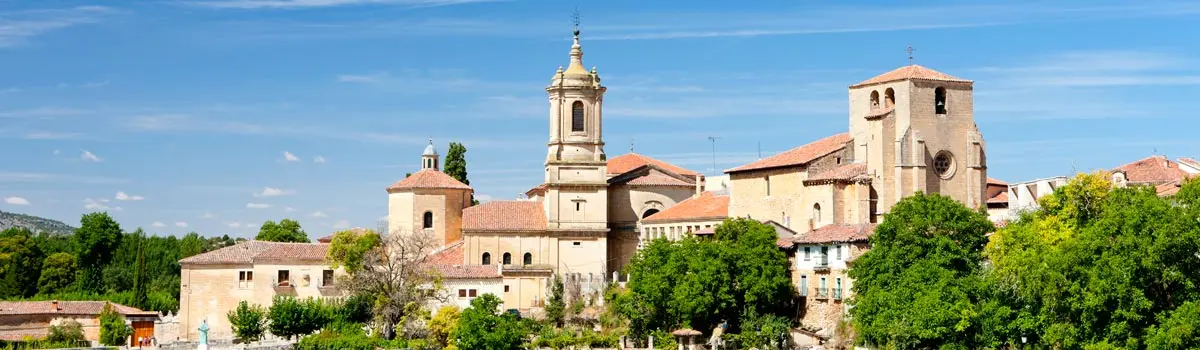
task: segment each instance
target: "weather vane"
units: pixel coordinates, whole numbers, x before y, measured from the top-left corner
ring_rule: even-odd
[[[909,65],[912,65],[913,63],[913,56],[912,54],[914,50],[912,46],[910,45],[909,44],[905,51],[908,53],[908,59]]]
[[[572,15],[572,17],[574,28],[574,35],[577,36],[580,34],[579,25],[580,27],[580,18],[579,13],[577,5]]]

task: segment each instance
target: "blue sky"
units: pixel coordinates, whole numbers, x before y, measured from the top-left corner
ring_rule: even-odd
[[[915,62],[975,82],[975,116],[988,144],[990,176],[1015,181],[1115,166],[1156,153],[1171,157],[1200,156],[1196,112],[1200,92],[1200,4],[1183,2],[920,2],[901,7],[888,2],[728,1],[607,1],[331,0],[0,1],[0,172],[0,210],[29,213],[77,224],[80,213],[106,209],[129,230],[139,226],[159,234],[200,233],[252,236],[263,220],[296,217],[314,238],[344,227],[373,227],[386,212],[386,187],[419,167],[419,154],[430,136],[444,154],[449,140],[466,143],[471,183],[481,198],[509,199],[541,181],[548,122],[544,87],[557,67],[567,64],[573,7],[581,11],[585,65],[596,66],[609,89],[605,102],[605,136],[609,156],[627,153],[632,140],[637,152],[710,173],[713,150],[707,136],[717,136],[717,169],[729,168],[778,152],[847,129],[847,86],[906,64],[905,46],[913,45]]]

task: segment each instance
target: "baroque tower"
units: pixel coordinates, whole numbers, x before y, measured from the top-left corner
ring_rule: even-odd
[[[606,268],[608,202],[606,158],[602,136],[602,102],[606,88],[600,84],[600,79],[595,68],[589,71],[583,67],[579,31],[576,25],[568,69],[558,68],[547,89],[550,107],[548,152],[545,163],[545,183],[547,188],[543,204],[547,217],[547,228],[551,236],[556,237],[559,245],[558,273],[566,274],[605,274]]]

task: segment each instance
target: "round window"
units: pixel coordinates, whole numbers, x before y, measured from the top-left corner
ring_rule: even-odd
[[[949,178],[954,175],[955,165],[954,160],[950,153],[944,151],[938,153],[934,160],[934,168],[938,175],[944,179]]]

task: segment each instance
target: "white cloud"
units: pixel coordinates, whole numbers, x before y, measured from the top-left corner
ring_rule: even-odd
[[[187,228],[188,227],[188,223],[184,222],[176,222],[175,225],[177,227],[183,228]]]
[[[296,211],[296,209],[291,207],[285,207],[285,212],[292,212]]]
[[[489,1],[497,0],[208,0],[206,1],[192,1],[188,3],[193,5],[221,9],[291,9],[314,8],[365,5],[389,5],[411,7],[433,7]]]
[[[474,197],[477,201],[484,202],[488,202],[492,200],[493,200],[493,196],[485,194],[479,194]]]
[[[238,228],[242,226],[242,225],[240,222],[234,221],[235,222],[231,222],[227,223],[227,226],[231,228]]]
[[[129,195],[121,191],[118,191],[115,196],[115,200],[126,201],[139,201],[144,200],[144,197],[135,195]]]
[[[272,197],[288,195],[294,194],[296,192],[293,190],[284,189],[269,187],[264,187],[264,189],[258,192],[254,193],[254,197]]]
[[[328,216],[325,213],[318,211],[317,212],[311,213],[310,216],[318,218],[323,218]]]
[[[98,22],[103,16],[115,12],[108,8],[100,6],[79,6],[73,8],[46,10],[30,10],[5,13],[5,20],[0,27],[0,47],[12,47],[26,43],[28,39],[54,31],[70,27]]]
[[[52,153],[53,155],[57,155],[61,154],[61,151],[57,149],[54,149]]]
[[[350,227],[350,223],[346,220],[340,220],[333,224],[332,228],[335,229],[345,229]]]
[[[314,164],[315,163],[321,164],[326,163],[326,159],[322,156],[315,156],[313,160]]]
[[[30,140],[62,140],[77,139],[81,137],[82,133],[70,132],[37,131],[25,134],[24,138]]]
[[[287,151],[284,151],[284,161],[291,162],[297,162],[301,160],[298,157],[291,153]]]
[[[22,197],[12,196],[4,198],[5,203],[12,205],[30,205],[31,203],[26,199]]]
[[[100,184],[107,184],[128,183],[130,180],[124,179],[101,177],[77,176],[71,175],[47,173],[32,173],[16,172],[0,171],[0,183],[7,182],[64,182],[77,183]]]
[[[104,160],[91,152],[87,150],[81,150],[82,152],[81,157],[84,161],[97,162],[101,162]]]
[[[336,79],[340,82],[351,83],[359,83],[363,84],[376,83],[386,78],[387,74],[385,73],[374,73],[372,74],[362,75],[346,74],[338,75]]]
[[[166,227],[166,225],[164,223],[156,221],[151,224],[152,227],[163,228],[161,227]]]
[[[113,207],[108,205],[109,199],[99,199],[85,198],[83,201],[85,209],[92,210],[108,210],[119,211],[123,209],[120,207]]]
[[[246,206],[247,208],[256,209],[265,209],[270,207],[270,205],[268,204],[254,203],[247,203]]]
[[[209,212],[206,212],[200,216],[200,218],[205,219],[210,219],[215,218],[215,215]]]

